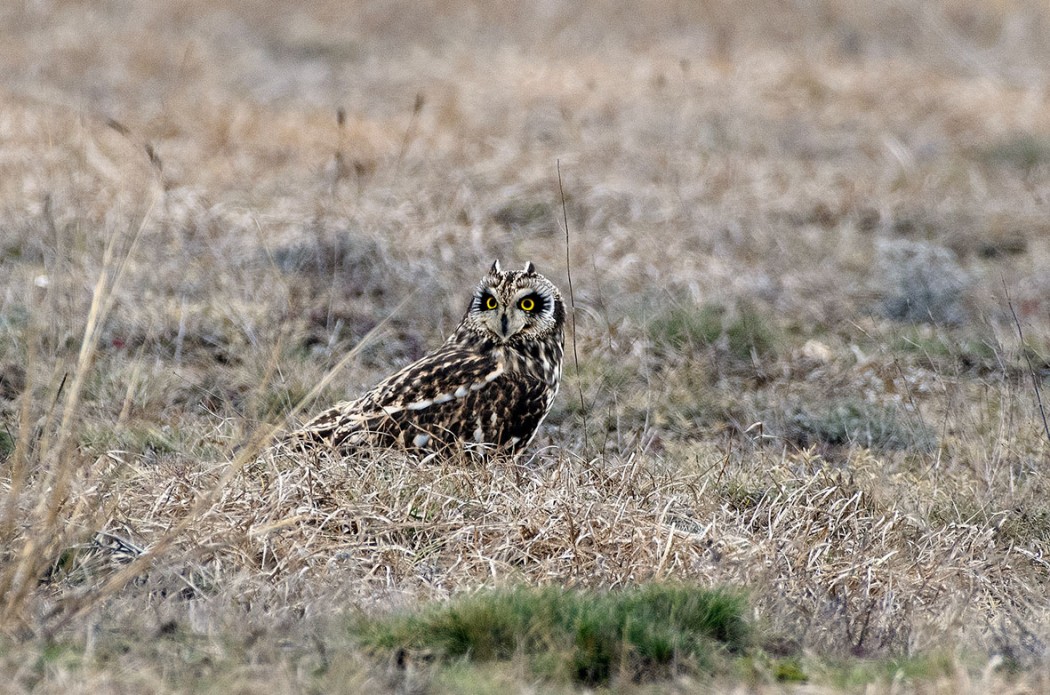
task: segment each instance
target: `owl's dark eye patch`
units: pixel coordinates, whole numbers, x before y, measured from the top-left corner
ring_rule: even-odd
[[[482,309],[489,310],[493,310],[498,307],[498,303],[493,295],[486,293],[481,296],[479,300],[479,305]]]
[[[521,298],[518,302],[519,308],[527,312],[532,313],[542,311],[544,307],[544,299],[539,295],[534,293]]]

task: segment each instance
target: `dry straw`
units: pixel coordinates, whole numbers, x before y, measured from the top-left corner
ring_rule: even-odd
[[[102,269],[95,284],[77,359],[68,388],[64,376],[58,395],[63,396],[61,420],[55,433],[46,432],[35,451],[35,461],[28,460],[34,429],[29,426],[29,398],[23,400],[22,423],[16,444],[3,528],[10,531],[14,525],[21,492],[37,501],[24,522],[29,528],[12,547],[10,558],[0,576],[0,591],[5,597],[1,618],[4,626],[17,617],[21,617],[27,598],[47,565],[82,530],[79,524],[94,513],[78,505],[69,510],[71,487],[75,478],[83,473],[83,458],[78,454],[73,438],[77,429],[81,395],[96,352],[100,330],[113,306],[115,291],[124,277],[141,235],[150,218],[151,206],[131,234],[113,233],[107,240],[102,261]],[[28,480],[31,467],[35,480]]]

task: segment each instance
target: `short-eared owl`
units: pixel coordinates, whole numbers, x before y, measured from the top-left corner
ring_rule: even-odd
[[[339,403],[320,414],[292,434],[295,440],[320,443],[346,450],[362,446],[391,446],[424,451],[474,444],[515,455],[530,443],[554,401],[562,374],[564,306],[559,290],[529,263],[520,271],[502,271],[498,259],[475,289],[464,318],[441,347],[382,381],[356,400]]]

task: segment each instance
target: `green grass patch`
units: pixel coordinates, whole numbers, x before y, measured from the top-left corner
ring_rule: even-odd
[[[941,652],[932,652],[910,657],[870,660],[832,661],[810,665],[810,671],[817,674],[820,681],[845,690],[853,690],[875,683],[905,683],[930,682],[942,677],[949,676],[958,668],[957,657]]]
[[[737,679],[741,681],[756,683],[804,683],[810,681],[809,665],[801,655],[789,656],[775,656],[761,649],[756,649],[735,662],[733,666]]]
[[[678,350],[693,347],[705,347],[714,344],[723,333],[723,320],[726,310],[721,305],[707,304],[699,306],[681,305],[676,304],[656,315],[649,324],[649,336],[656,344]]]
[[[744,649],[750,635],[744,616],[745,602],[738,594],[681,585],[650,585],[616,592],[522,588],[476,594],[419,612],[363,622],[354,627],[365,645],[386,650],[426,651],[444,659],[490,662],[523,657],[538,676],[554,681],[569,681],[590,685],[604,684],[623,674],[635,681],[666,677],[680,670],[711,670],[716,654]]]
[[[783,659],[776,662],[773,667],[773,675],[777,681],[782,682],[802,683],[807,681],[808,677],[802,665],[798,659]]]
[[[730,356],[738,360],[749,361],[753,355],[763,356],[774,353],[780,334],[770,317],[749,302],[741,302],[733,312],[718,304],[706,304],[700,305],[676,304],[654,316],[648,326],[649,337],[656,345],[678,351],[716,346],[723,347]]]
[[[980,157],[990,164],[1003,164],[1026,170],[1050,161],[1050,138],[1028,133],[1018,133],[1004,138],[985,147],[979,151]]]
[[[778,333],[771,319],[751,304],[745,303],[738,308],[737,314],[728,324],[725,328],[730,354],[741,360],[748,359],[754,354],[761,356],[773,354],[778,337]]]
[[[998,363],[995,344],[989,340],[984,340],[974,337],[960,337],[941,330],[930,330],[924,326],[918,326],[896,335],[890,344],[890,352],[921,355],[932,367],[942,366],[948,363],[956,363],[964,369],[973,369],[984,370],[994,368]]]
[[[12,454],[15,448],[16,442],[14,436],[5,429],[0,429],[0,458],[6,458]]]

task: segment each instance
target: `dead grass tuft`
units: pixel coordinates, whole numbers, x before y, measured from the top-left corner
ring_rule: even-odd
[[[172,593],[195,600],[225,595],[231,586],[240,586],[238,601],[249,603],[268,584],[291,606],[309,600],[302,586],[340,584],[342,594],[362,604],[414,601],[448,597],[476,586],[517,584],[617,588],[671,578],[707,584],[747,586],[759,615],[775,631],[823,653],[870,656],[929,648],[963,632],[976,644],[1007,640],[1025,660],[1038,655],[1038,646],[1025,641],[1029,626],[1023,607],[1031,607],[1043,567],[1037,558],[1048,540],[1037,533],[1018,544],[1016,533],[1002,534],[1005,513],[966,521],[925,519],[911,501],[894,498],[887,486],[908,490],[909,480],[887,481],[879,473],[876,458],[853,459],[848,474],[811,457],[740,456],[722,468],[687,474],[641,456],[598,462],[546,454],[529,463],[491,462],[485,466],[412,462],[388,453],[344,459],[321,454],[309,461],[276,450],[253,462],[223,489],[215,504],[167,548],[161,566],[143,578],[134,593]],[[175,464],[139,467],[114,501],[107,533],[131,547],[146,547],[172,520],[188,514],[199,497],[214,489],[226,466]],[[82,587],[99,563],[73,555],[63,558],[63,571],[76,572]]]

